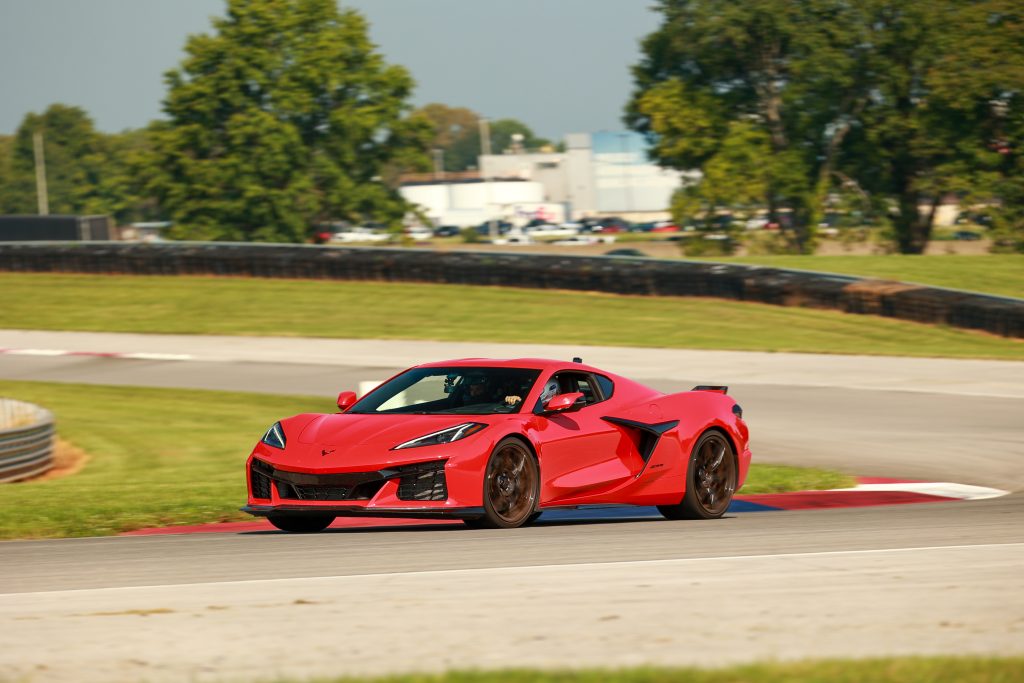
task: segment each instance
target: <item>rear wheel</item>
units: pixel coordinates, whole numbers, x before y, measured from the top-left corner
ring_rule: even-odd
[[[539,488],[539,469],[533,455],[521,440],[510,438],[499,442],[489,458],[483,482],[484,517],[464,521],[467,525],[476,528],[516,528],[530,521],[536,511]]]
[[[334,515],[318,513],[293,514],[271,514],[267,516],[268,521],[277,528],[284,531],[294,533],[312,533],[321,531],[327,528],[335,519]]]
[[[707,431],[697,440],[690,457],[685,495],[679,504],[658,506],[659,511],[668,519],[712,519],[721,517],[729,507],[736,488],[737,470],[735,453],[727,438],[719,431]]]

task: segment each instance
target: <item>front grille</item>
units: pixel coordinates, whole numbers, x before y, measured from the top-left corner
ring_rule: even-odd
[[[263,470],[270,469],[258,460],[253,460],[250,469],[250,482],[253,498],[260,499],[271,499],[271,481],[268,475],[270,473]]]
[[[382,478],[375,481],[364,482],[353,486],[346,486],[334,484],[301,484],[291,483],[278,479],[274,480],[280,498],[286,500],[340,501],[347,500],[370,500],[377,494],[386,481]]]
[[[271,485],[275,486],[279,498],[283,500],[324,501],[344,501],[371,500],[377,495],[388,480],[399,479],[398,494],[399,500],[418,501],[447,501],[448,495],[443,461],[401,466],[378,471],[330,474],[317,474],[293,472],[276,469],[261,461],[255,459],[250,469],[250,479],[254,498],[270,499],[271,495]]]
[[[305,485],[290,485],[278,481],[278,490],[281,498],[286,499],[329,501],[346,500],[351,490],[349,487]]]
[[[400,500],[431,501],[447,500],[448,496],[444,469],[445,461],[407,466],[396,468],[401,474],[397,495]]]

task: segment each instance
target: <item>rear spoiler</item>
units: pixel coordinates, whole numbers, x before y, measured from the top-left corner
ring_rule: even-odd
[[[699,385],[694,387],[691,391],[706,391],[724,394],[727,394],[728,390],[728,386],[716,385]]]

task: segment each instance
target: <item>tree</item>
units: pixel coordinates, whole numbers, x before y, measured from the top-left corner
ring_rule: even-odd
[[[12,180],[12,161],[13,139],[11,136],[0,135],[0,214],[7,213],[6,207],[9,202],[7,196]]]
[[[437,103],[431,103],[417,110],[417,114],[422,115],[431,122],[433,130],[432,148],[444,150],[444,169],[451,171],[462,171],[476,167],[481,150],[479,121],[481,116],[472,110],[462,107],[452,107]],[[502,153],[512,147],[514,134],[523,135],[522,145],[523,149],[536,149],[551,145],[550,141],[536,136],[527,125],[515,119],[499,119],[489,123],[492,153]]]
[[[7,182],[2,183],[0,199],[0,213],[36,214],[38,208],[36,187],[34,134],[42,133],[50,214],[68,214],[109,213],[109,207],[97,197],[96,188],[101,181],[110,160],[104,136],[96,131],[90,117],[81,108],[54,103],[42,114],[30,113],[25,116],[11,143]]]
[[[387,64],[368,39],[366,21],[353,10],[340,11],[335,0],[228,0],[226,17],[213,20],[215,34],[190,37],[184,62],[165,76],[169,91],[163,105],[169,121],[152,132],[158,173],[151,184],[175,225],[174,236],[198,239],[302,241],[317,222],[332,220],[399,222],[408,207],[395,190],[380,180],[396,166],[424,166],[429,124],[421,117],[408,117],[412,80],[405,68]]]
[[[696,191],[707,196],[729,196],[710,186],[734,174],[706,174],[708,165],[721,171],[730,165],[744,139],[753,146],[743,156],[757,160],[758,171],[748,174],[749,184],[740,194],[758,193],[772,220],[779,223],[783,208],[790,212],[788,236],[794,250],[807,251],[813,248],[815,223],[821,201],[823,176],[829,177],[838,142],[846,135],[849,115],[859,105],[856,97],[834,98],[834,93],[849,90],[853,63],[859,58],[855,34],[840,30],[846,19],[834,17],[856,11],[846,3],[817,1],[794,3],[783,0],[755,0],[751,2],[663,0],[656,7],[665,16],[662,26],[643,41],[643,60],[633,68],[636,90],[627,108],[626,123],[651,138],[655,161],[670,167],[705,170]]]
[[[960,152],[958,163],[950,168],[956,191],[960,192],[962,206],[993,217],[994,250],[1024,252],[1024,156],[1021,152],[1024,141],[1024,8],[1014,0],[984,0],[958,4],[950,20],[957,28],[955,49],[946,49],[930,75],[931,93],[961,125],[964,135],[958,146]]]
[[[993,126],[1011,129],[1010,117],[992,121],[990,98],[1019,102],[1021,50],[1020,8],[1013,0],[865,0],[857,4],[838,0],[754,0],[750,2],[662,0],[656,8],[665,16],[662,26],[644,41],[644,59],[633,69],[637,90],[627,109],[627,123],[652,138],[655,159],[668,166],[706,171],[697,188],[687,191],[690,196],[726,197],[730,194],[707,186],[729,180],[763,192],[762,203],[774,218],[782,206],[792,211],[792,244],[803,252],[813,247],[813,229],[832,194],[851,187],[868,207],[891,222],[896,243],[903,253],[920,253],[930,237],[935,211],[944,194],[979,186],[978,171],[993,163],[977,140],[979,131],[990,136]],[[734,159],[739,121],[761,133],[744,137],[753,144],[746,156],[760,158],[758,173],[707,174],[707,169],[728,167],[727,149]],[[1009,159],[1002,159],[1003,175],[1008,178]]]

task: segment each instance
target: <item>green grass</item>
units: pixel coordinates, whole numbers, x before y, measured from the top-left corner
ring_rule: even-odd
[[[510,288],[393,283],[194,277],[152,277],[27,274],[0,274],[0,328],[128,332],[516,342],[889,355],[1024,359],[1024,341],[950,328],[840,312],[707,299],[633,296]]]
[[[897,255],[873,255],[799,256],[781,255],[776,256],[718,257],[709,260],[828,272],[911,282],[1020,298],[1024,298],[1024,255],[939,255],[919,256]]]
[[[0,381],[0,396],[10,396],[45,406],[55,412],[60,436],[84,450],[92,458],[81,473],[47,481],[4,484],[0,498],[0,538],[55,537],[107,535],[142,527],[250,519],[237,509],[245,503],[244,461],[262,432],[278,418],[297,413],[331,411],[333,402],[328,398],[271,396],[228,392]],[[852,485],[851,479],[833,472],[754,465],[744,491],[763,492]]]
[[[856,480],[851,476],[837,472],[812,468],[806,468],[778,465],[765,465],[753,463],[750,474],[740,493],[745,494],[775,493],[796,491],[847,488],[856,486]]]
[[[270,396],[251,394],[25,382],[0,382],[0,394],[40,404],[54,411],[60,435],[88,453],[91,459],[79,474],[49,481],[5,484],[0,499],[0,538],[49,537],[107,535],[141,527],[245,519],[236,509],[245,503],[244,461],[265,428],[280,417],[301,412],[330,410],[330,399]]]
[[[613,670],[544,671],[533,670],[461,672],[434,675],[424,674],[402,675],[378,678],[353,678],[315,679],[323,683],[649,683],[972,683],[1019,683],[1024,681],[1024,658],[940,657],[902,657],[864,660],[841,659],[790,663],[762,663],[714,669],[678,668],[641,668]]]

